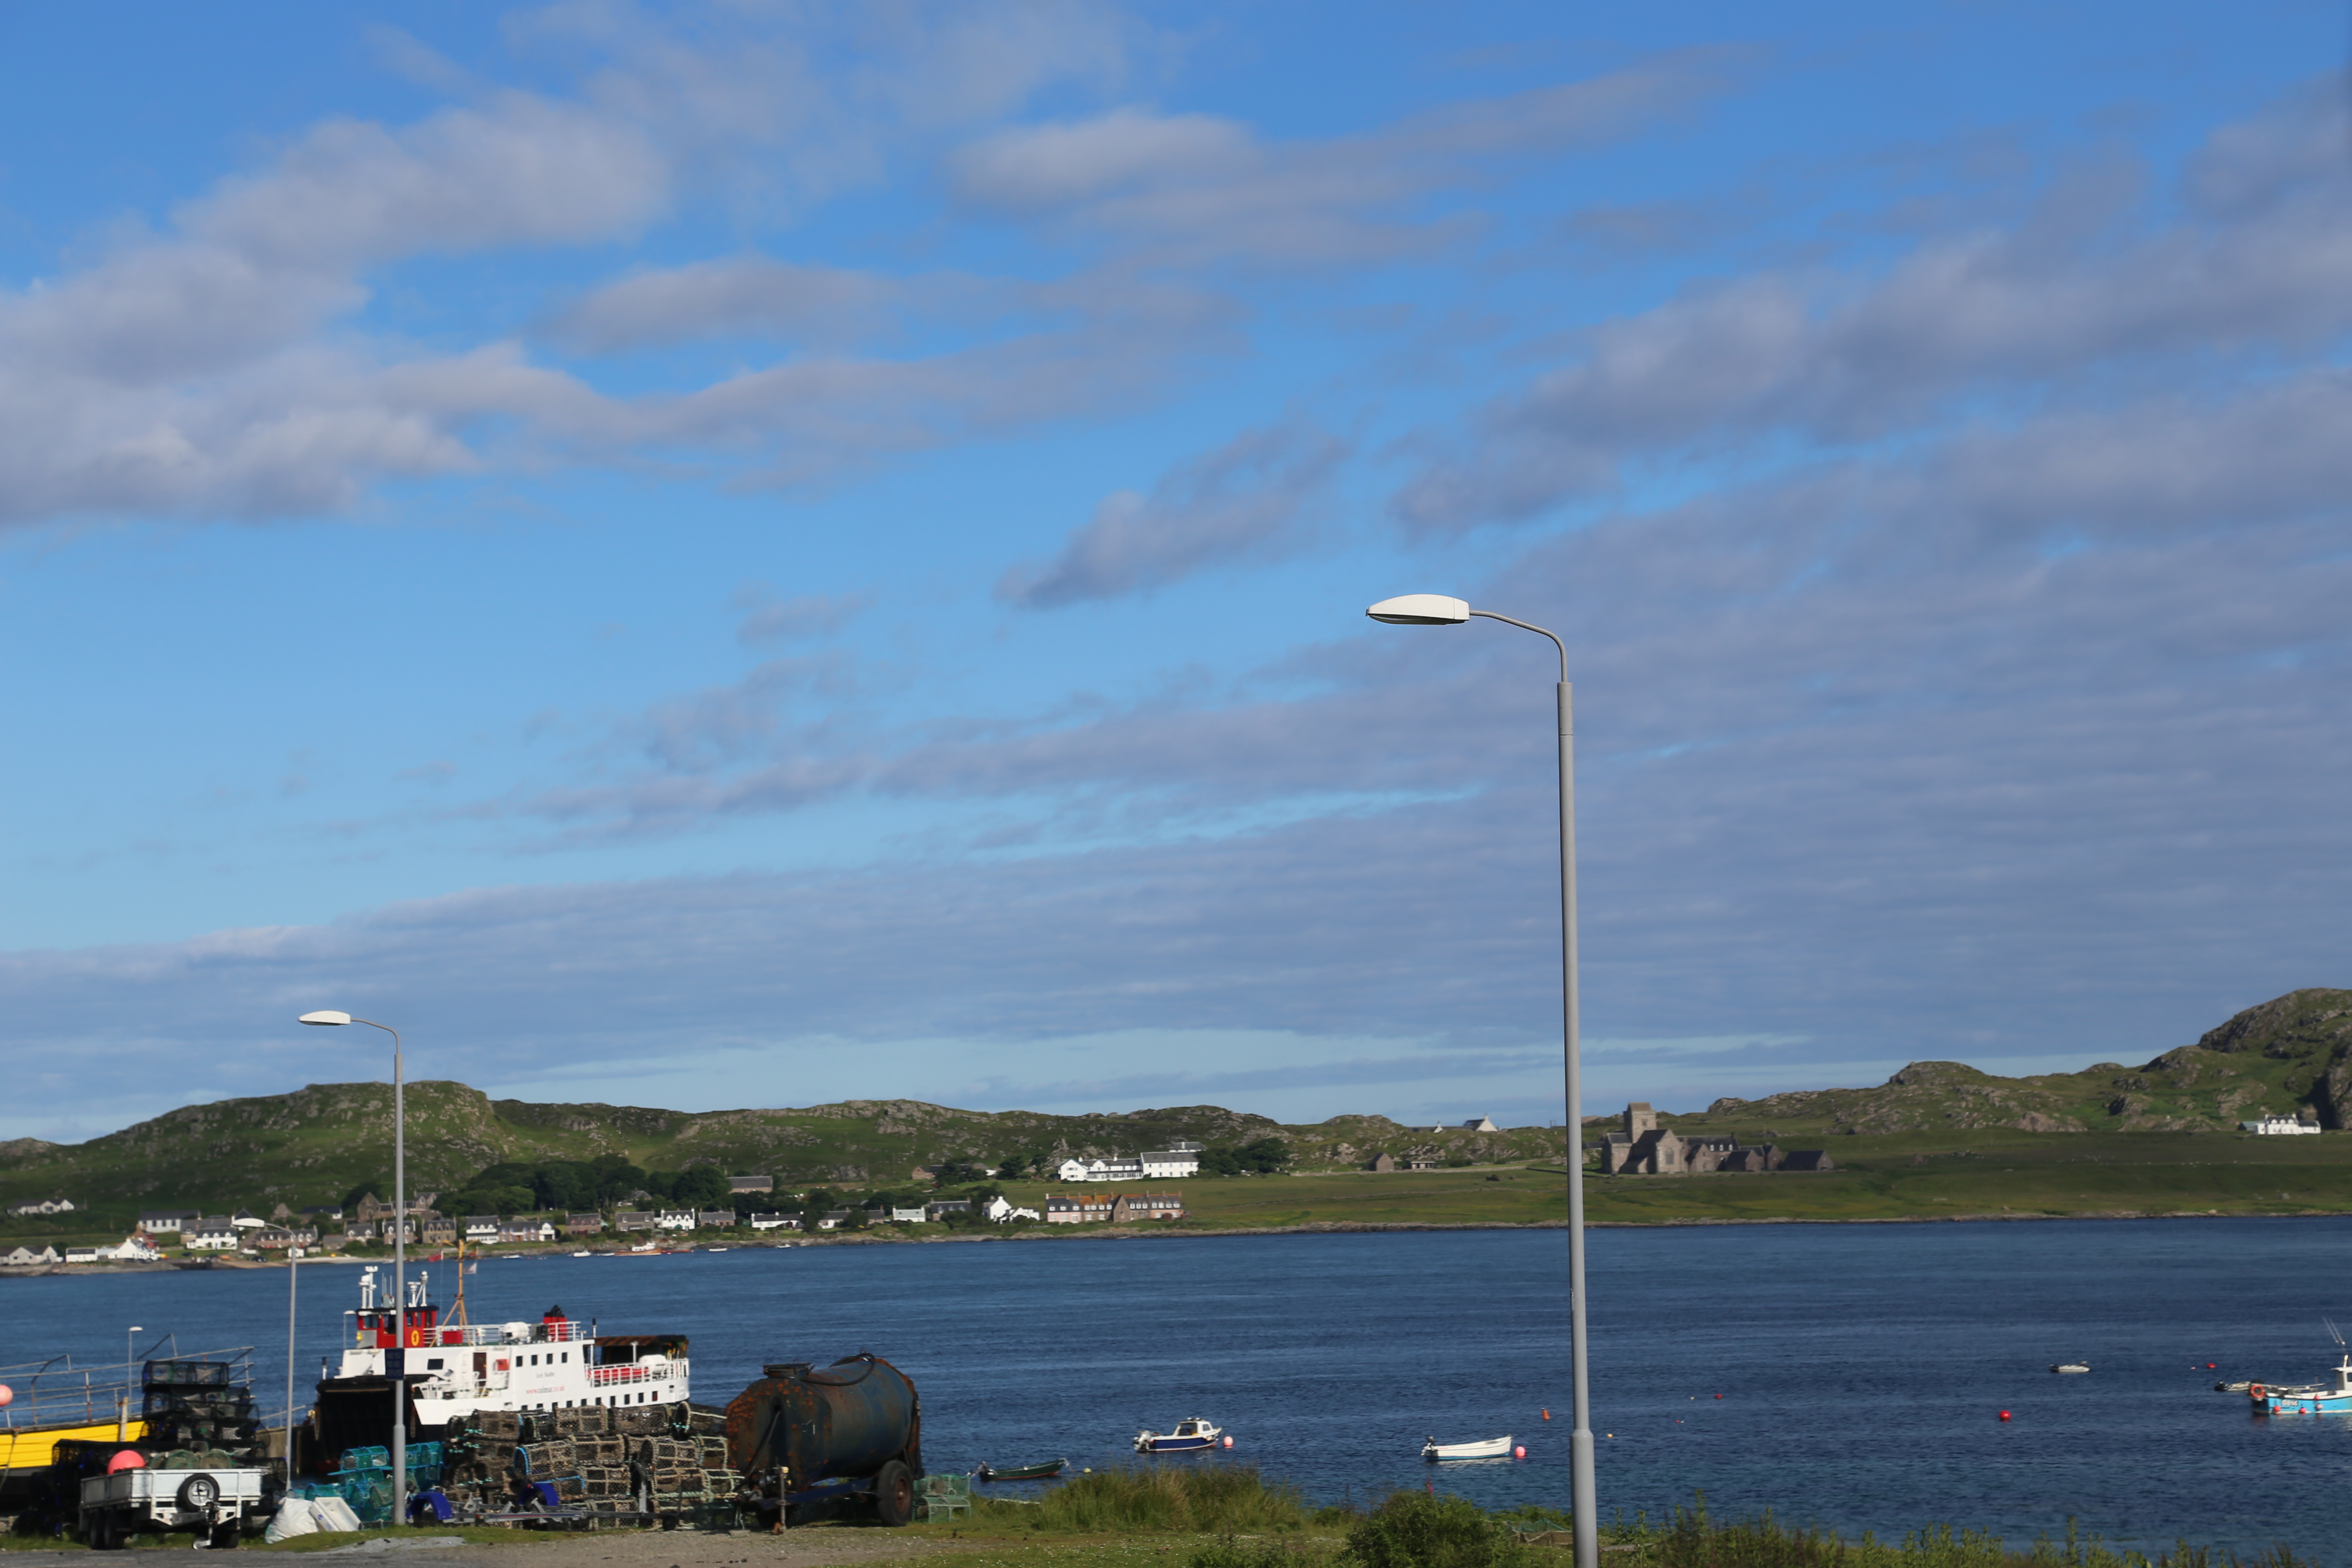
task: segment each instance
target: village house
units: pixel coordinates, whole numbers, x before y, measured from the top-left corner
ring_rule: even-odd
[[[1481,1116],[1464,1121],[1461,1125],[1464,1130],[1478,1132],[1496,1132],[1501,1131],[1489,1117]]]
[[[1166,1150],[1143,1152],[1139,1157],[1141,1179],[1169,1179],[1198,1176],[1203,1147],[1200,1142],[1184,1140],[1173,1140]]]
[[[1367,1171],[1376,1173],[1392,1173],[1399,1169],[1399,1165],[1392,1156],[1384,1152],[1375,1155],[1364,1167]]]
[[[460,1233],[457,1222],[453,1218],[436,1214],[430,1214],[423,1219],[418,1232],[422,1244],[427,1246],[453,1246],[457,1242]]]
[[[1660,1127],[1657,1114],[1650,1102],[1630,1102],[1623,1114],[1622,1131],[1607,1134],[1601,1147],[1601,1171],[1608,1174],[1679,1175],[1717,1172],[1829,1171],[1835,1167],[1825,1151],[1788,1152],[1771,1144],[1747,1146],[1726,1135],[1685,1136]]]
[[[1066,1160],[1056,1171],[1057,1178],[1065,1182],[1108,1182],[1142,1180],[1147,1173],[1141,1158],[1114,1157],[1107,1160],[1098,1158],[1091,1161]]]
[[[822,1231],[833,1231],[837,1229],[851,1217],[851,1210],[840,1209],[824,1213],[817,1222],[817,1228]]]
[[[1121,1194],[1114,1201],[1111,1217],[1114,1223],[1129,1223],[1150,1219],[1181,1219],[1184,1212],[1182,1198],[1175,1194]]]
[[[45,1246],[37,1253],[26,1247],[20,1245],[5,1255],[0,1255],[0,1266],[23,1267],[55,1264],[60,1261],[60,1256],[53,1247]]]
[[[191,1252],[236,1250],[241,1246],[240,1233],[226,1216],[200,1217],[184,1225],[181,1233],[185,1249]]]
[[[464,1222],[464,1236],[467,1242],[478,1246],[488,1246],[499,1240],[502,1223],[500,1217],[495,1215],[467,1215]]]
[[[268,1226],[250,1235],[249,1244],[260,1251],[280,1251],[294,1247],[307,1247],[318,1242],[318,1233],[315,1227],[290,1227],[279,1226]]]
[[[967,1199],[953,1200],[939,1200],[927,1203],[924,1206],[927,1218],[937,1221],[950,1214],[970,1214],[972,1206],[971,1200]]]
[[[1000,1194],[989,1202],[982,1213],[990,1222],[1001,1224],[1018,1219],[1037,1220],[1042,1217],[1037,1209],[1014,1205]]]
[[[2238,1124],[2240,1131],[2260,1135],[2293,1135],[2317,1134],[2322,1131],[2315,1116],[2307,1110],[2298,1117],[2277,1114],[2266,1114],[2257,1120],[2242,1121]]]
[[[652,1211],[623,1210],[614,1215],[614,1229],[624,1233],[649,1231],[656,1227],[657,1217]]]
[[[799,1230],[803,1223],[799,1215],[775,1212],[751,1214],[748,1223],[753,1231],[765,1231],[780,1229]]]
[[[199,1211],[169,1210],[165,1211],[142,1211],[137,1217],[138,1228],[151,1236],[175,1235],[181,1232],[184,1224],[201,1217]]]
[[[604,1219],[600,1212],[567,1214],[564,1226],[565,1233],[575,1237],[600,1234],[604,1228]]]
[[[552,1221],[519,1216],[501,1223],[497,1238],[500,1244],[524,1244],[551,1242],[558,1239],[559,1232]]]
[[[744,1174],[729,1176],[729,1189],[730,1193],[756,1192],[761,1193],[772,1193],[775,1187],[772,1175]]]
[[[928,1222],[930,1217],[926,1205],[920,1204],[909,1205],[894,1204],[888,1208],[887,1216],[889,1222],[917,1224]]]
[[[1055,1196],[1048,1198],[1044,1217],[1047,1224],[1072,1224],[1110,1220],[1115,1200],[1109,1194]]]
[[[73,1212],[79,1206],[68,1198],[57,1197],[46,1199],[24,1200],[9,1206],[7,1214],[13,1217],[44,1216]]]
[[[698,1211],[696,1220],[698,1228],[730,1228],[738,1225],[738,1217],[733,1208]]]
[[[677,1231],[692,1230],[696,1226],[696,1210],[673,1208],[660,1210],[656,1213],[655,1224],[657,1228]]]

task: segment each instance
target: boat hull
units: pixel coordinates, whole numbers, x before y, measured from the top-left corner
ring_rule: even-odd
[[[2270,1390],[2255,1402],[2259,1413],[2266,1415],[2320,1414],[2352,1414],[2352,1392],[2301,1390]]]
[[[1428,1444],[1422,1451],[1422,1458],[1432,1462],[1444,1460],[1500,1458],[1510,1458],[1512,1450],[1512,1436],[1507,1436],[1500,1438],[1470,1443],[1445,1445]]]
[[[1059,1475],[1067,1464],[1066,1458],[1049,1462],[1013,1467],[996,1467],[982,1463],[975,1472],[975,1479],[983,1482],[1028,1480],[1052,1479]]]
[[[1157,1453],[1188,1451],[1214,1448],[1220,1440],[1213,1437],[1155,1437],[1138,1441],[1137,1448],[1139,1452]]]

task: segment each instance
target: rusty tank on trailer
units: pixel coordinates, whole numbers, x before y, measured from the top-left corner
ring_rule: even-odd
[[[750,1481],[763,1511],[848,1497],[871,1495],[885,1523],[901,1524],[912,1516],[915,1482],[921,1474],[919,1400],[911,1379],[880,1356],[863,1352],[820,1369],[809,1363],[774,1363],[727,1405],[725,1428],[730,1464]]]

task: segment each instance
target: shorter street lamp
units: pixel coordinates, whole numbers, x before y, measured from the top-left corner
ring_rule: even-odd
[[[387,1353],[385,1367],[393,1401],[391,1453],[393,1526],[406,1523],[405,1407],[405,1352],[409,1339],[404,1287],[404,1236],[407,1215],[404,1195],[404,1089],[400,1037],[396,1029],[340,1011],[323,1010],[301,1015],[299,1023],[314,1026],[344,1026],[361,1023],[393,1035],[395,1101],[394,1301],[395,1347]]]
[[[1572,698],[1564,644],[1547,629],[1493,612],[1473,609],[1465,600],[1444,595],[1422,594],[1390,598],[1368,607],[1367,616],[1390,625],[1453,626],[1475,617],[1496,620],[1548,637],[1559,651],[1560,674],[1557,689],[1564,1070],[1569,1133],[1566,1155],[1570,1215],[1570,1277],[1573,1417],[1570,1474],[1575,1568],[1598,1568],[1597,1503],[1587,1375],[1584,1240],[1574,821]]]

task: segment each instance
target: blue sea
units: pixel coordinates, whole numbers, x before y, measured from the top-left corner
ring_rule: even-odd
[[[2352,1417],[2252,1418],[2245,1398],[2211,1391],[2217,1379],[2317,1380],[2336,1355],[2323,1317],[2352,1321],[2352,1218],[1601,1229],[1590,1237],[1591,1370],[1603,1514],[1658,1518],[1703,1491],[1709,1510],[1895,1536],[1934,1522],[1990,1529],[2018,1547],[2067,1526],[2150,1552],[2187,1541],[2246,1550],[2283,1542],[2320,1563],[2339,1563]],[[827,1360],[869,1349],[908,1371],[923,1397],[926,1460],[934,1470],[1065,1456],[1080,1468],[1130,1464],[1134,1431],[1202,1414],[1235,1435],[1231,1455],[1170,1458],[1157,1463],[1252,1463],[1331,1502],[1434,1483],[1490,1505],[1568,1503],[1569,1369],[1563,1232],[1474,1231],[742,1249],[665,1258],[486,1259],[467,1284],[474,1321],[534,1318],[552,1304],[612,1331],[680,1331],[691,1336],[697,1400],[721,1405],[769,1360]],[[78,1363],[121,1365],[127,1325],[176,1333],[179,1350],[254,1344],[264,1405],[283,1404],[287,1274],[258,1270],[0,1280],[0,1364],[71,1352]],[[295,1360],[302,1399],[357,1295],[356,1266],[304,1266]],[[1416,1455],[1424,1436],[1461,1441],[1510,1434],[1528,1458],[1428,1467]],[[2053,1376],[2051,1363],[2091,1363],[2090,1376]],[[449,1266],[426,1265],[446,1304]]]

